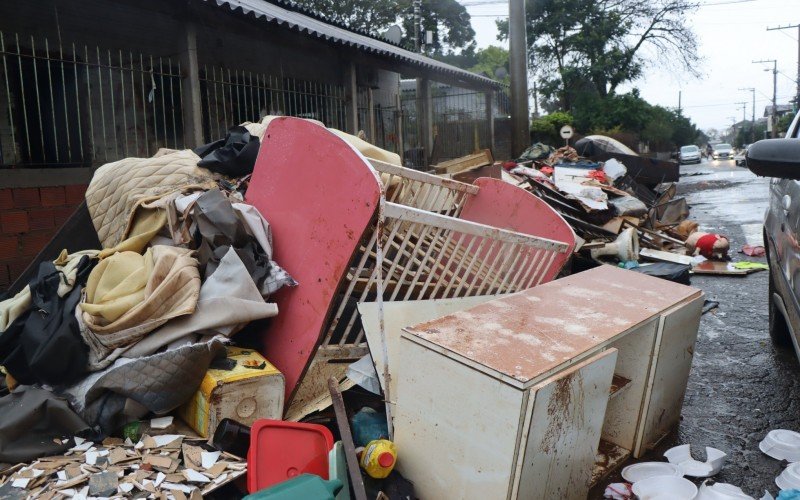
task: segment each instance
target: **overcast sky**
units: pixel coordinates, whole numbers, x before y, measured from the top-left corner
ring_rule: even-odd
[[[777,91],[778,103],[785,103],[795,94],[798,62],[798,29],[766,31],[767,27],[800,23],[800,0],[738,0],[742,3],[701,6],[688,21],[697,33],[703,60],[699,66],[701,78],[696,79],[682,72],[678,74],[654,66],[646,69],[644,77],[620,90],[625,91],[635,86],[649,102],[670,107],[678,107],[678,92],[682,90],[682,105],[685,113],[701,128],[724,128],[731,125],[731,117],[742,120],[742,108],[735,103],[747,101],[746,116],[751,119],[752,93],[738,88],[756,88],[756,117],[763,115],[764,107],[771,104],[773,82],[770,64],[751,64],[752,60],[773,59],[778,60]],[[468,6],[479,47],[497,44],[507,48],[507,42],[497,42],[495,20],[507,11],[507,4],[497,4]],[[707,4],[732,1],[728,0],[703,0]],[[476,0],[458,0],[469,5]]]

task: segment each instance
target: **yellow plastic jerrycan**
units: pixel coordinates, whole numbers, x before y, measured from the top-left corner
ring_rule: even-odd
[[[364,449],[360,458],[360,465],[367,473],[370,476],[377,479],[382,479],[388,476],[395,466],[397,455],[395,444],[391,441],[384,439],[377,439],[369,442]]]

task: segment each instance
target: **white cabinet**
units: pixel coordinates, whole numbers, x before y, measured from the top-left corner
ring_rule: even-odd
[[[608,266],[597,268],[489,302],[404,330],[393,366],[398,385],[394,424],[401,472],[412,482],[421,498],[529,499],[585,498],[589,487],[632,454],[640,455],[665,435],[678,421],[703,302],[700,290]]]

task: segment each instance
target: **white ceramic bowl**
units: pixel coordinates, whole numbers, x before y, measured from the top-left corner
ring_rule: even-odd
[[[635,495],[641,500],[690,500],[694,499],[698,492],[697,487],[690,481],[682,477],[668,476],[657,476],[642,480],[634,484],[632,489]]]
[[[666,462],[642,462],[627,466],[622,471],[622,476],[628,483],[634,483],[651,477],[662,476],[684,477],[681,468],[677,465]]]
[[[764,453],[773,458],[780,460],[786,460],[790,462],[795,462],[800,461],[800,433],[789,430],[780,429],[770,431],[764,439],[759,444],[759,449]]]
[[[775,483],[781,490],[796,489],[800,489],[800,462],[796,462],[788,465],[780,475],[776,478]]]

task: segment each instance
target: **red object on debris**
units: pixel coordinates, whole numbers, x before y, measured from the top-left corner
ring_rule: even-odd
[[[716,234],[706,234],[698,239],[696,246],[702,256],[710,259],[713,257],[714,249],[714,244],[719,240],[724,238],[723,236]]]
[[[590,178],[594,179],[602,183],[608,183],[608,180],[606,175],[604,171],[600,170],[592,170],[586,175]]]
[[[262,419],[255,422],[251,428],[251,437],[247,460],[247,487],[250,494],[304,473],[310,473],[329,480],[328,455],[334,444],[333,437],[330,431],[322,425]]]
[[[502,166],[505,170],[510,170],[516,167],[517,165],[517,163],[513,161],[507,161],[503,163]]]
[[[748,256],[760,257],[765,256],[766,252],[764,247],[759,245],[751,245],[747,244],[742,247],[741,252]]]
[[[554,172],[554,168],[546,165],[539,169],[541,173],[542,173],[551,177]]]
[[[570,247],[563,253],[556,254],[543,279],[543,283],[554,279],[564,264],[571,256],[576,243],[576,237],[571,227],[560,214],[552,209],[541,199],[504,181],[490,178],[479,178],[473,183],[481,190],[482,196],[468,198],[461,213],[461,219],[532,235],[566,243]],[[520,252],[519,261],[528,258],[527,254],[533,255],[537,250],[531,248]],[[509,217],[509,213],[530,214],[525,217]],[[483,247],[482,253],[485,258],[491,249]],[[505,200],[503,205],[496,200]]]
[[[285,408],[289,407],[296,387],[315,354],[328,315],[338,287],[349,262],[358,248],[362,234],[374,215],[381,196],[380,182],[375,172],[365,165],[365,160],[348,144],[323,127],[302,119],[279,117],[271,122],[262,141],[252,178],[245,199],[269,219],[273,237],[273,258],[294,277],[300,286],[282,289],[273,296],[280,312],[264,331],[262,354],[284,374],[286,387]],[[303,165],[325,165],[314,170],[314,175],[298,175],[298,168]],[[302,206],[325,207],[301,211]]]

